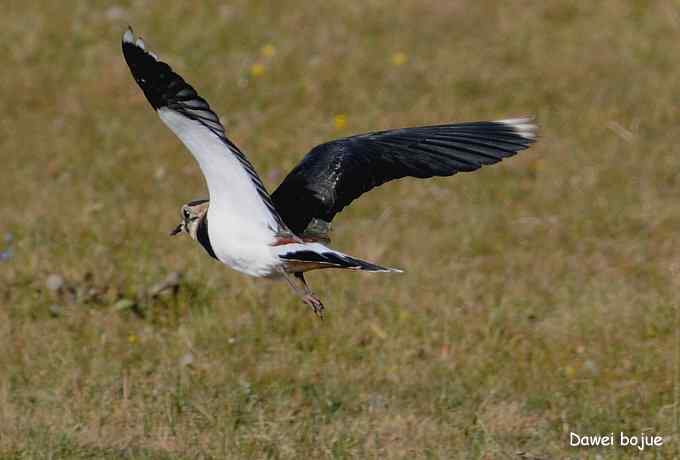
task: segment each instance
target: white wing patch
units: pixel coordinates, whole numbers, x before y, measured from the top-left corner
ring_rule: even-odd
[[[499,120],[495,121],[498,123],[502,123],[512,128],[516,134],[532,141],[536,139],[536,135],[537,127],[533,122],[533,118],[527,117],[518,118]]]
[[[260,226],[267,228],[269,234],[278,228],[277,220],[261,197],[252,176],[243,166],[236,153],[230,149],[223,139],[197,120],[193,120],[171,109],[164,107],[157,110],[160,118],[175,134],[190,151],[197,161],[206,180],[209,193],[211,214],[218,212],[228,214],[231,225],[247,227]]]

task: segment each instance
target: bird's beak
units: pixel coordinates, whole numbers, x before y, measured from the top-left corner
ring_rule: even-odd
[[[182,230],[182,223],[180,223],[176,228],[169,233],[170,236],[173,236],[181,232]]]

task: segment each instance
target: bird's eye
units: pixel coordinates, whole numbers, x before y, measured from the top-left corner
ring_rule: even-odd
[[[184,219],[189,219],[190,215],[187,209],[183,209],[182,211]]]

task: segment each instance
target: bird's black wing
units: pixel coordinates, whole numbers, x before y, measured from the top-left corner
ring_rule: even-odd
[[[484,165],[496,163],[530,146],[535,140],[536,127],[528,117],[490,122],[477,122],[409,128],[369,133],[332,141],[315,147],[304,158],[288,175],[272,195],[274,205],[288,227],[299,236],[310,231],[323,234],[336,214],[362,194],[388,181],[409,176],[420,178],[452,175],[458,172],[473,171]]]

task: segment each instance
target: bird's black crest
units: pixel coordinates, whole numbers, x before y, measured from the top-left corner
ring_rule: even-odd
[[[210,200],[207,199],[199,199],[187,203],[188,206],[194,206],[206,203]]]

